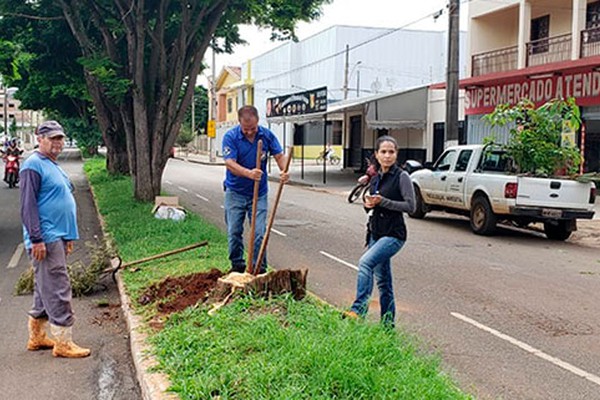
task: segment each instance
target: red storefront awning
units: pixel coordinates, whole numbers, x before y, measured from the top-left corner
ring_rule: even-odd
[[[465,114],[469,115],[491,113],[497,105],[506,103],[514,104],[523,98],[528,98],[538,105],[542,104],[554,98],[561,98],[574,97],[580,106],[600,105],[600,56],[560,62],[474,77],[464,79],[459,82],[459,87],[465,90]],[[446,85],[433,85],[432,88],[442,88]]]

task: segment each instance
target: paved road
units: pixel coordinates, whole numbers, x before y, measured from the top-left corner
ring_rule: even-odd
[[[600,399],[600,289],[600,247],[582,246],[574,242],[558,243],[549,241],[540,233],[507,229],[501,229],[498,236],[490,238],[473,235],[466,219],[433,212],[425,221],[408,220],[409,239],[404,249],[393,261],[394,280],[400,325],[420,338],[426,347],[441,354],[445,368],[459,381],[462,388],[482,399]],[[353,300],[357,265],[364,240],[365,215],[360,204],[347,204],[345,197],[349,189],[330,185],[335,189],[325,192],[291,186],[285,188],[269,247],[269,263],[278,268],[309,268],[309,289],[337,306],[348,306]],[[203,166],[172,159],[164,175],[164,190],[179,197],[184,205],[223,227],[222,190],[223,166]],[[277,186],[271,185],[271,195]]]
[[[0,184],[0,272],[0,399],[72,399],[131,400],[141,398],[129,349],[128,334],[120,308],[117,287],[109,280],[104,282],[107,286],[106,290],[101,290],[89,297],[74,299],[74,308],[77,320],[73,330],[76,343],[92,348],[92,356],[85,359],[71,360],[53,358],[50,351],[26,352],[27,330],[27,311],[31,304],[31,296],[12,296],[13,288],[20,275],[29,265],[27,257],[20,252],[22,239],[18,204],[19,200],[19,191]],[[60,162],[71,178],[76,188],[81,241],[76,244],[75,252],[69,259],[69,263],[86,259],[88,252],[84,242],[93,242],[101,234],[88,187],[81,168],[81,161],[75,159],[76,153],[66,152],[67,159]],[[107,299],[112,307],[100,309],[97,304],[98,299]]]

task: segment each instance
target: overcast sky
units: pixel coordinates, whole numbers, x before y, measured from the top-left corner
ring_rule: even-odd
[[[302,23],[297,26],[297,37],[301,40],[335,25],[367,26],[374,27],[394,28],[405,27],[409,29],[448,30],[447,4],[447,0],[335,0],[330,4],[324,6],[322,15],[320,19],[309,24]],[[243,46],[237,46],[234,53],[230,55],[216,55],[216,73],[218,74],[225,65],[240,66],[244,62],[282,44],[281,42],[273,42],[269,41],[270,31],[266,30],[260,31],[252,26],[241,26],[241,35],[250,44]],[[461,29],[466,30],[467,3],[461,5]],[[209,68],[204,74],[211,75],[212,55],[209,49],[206,54],[206,62]],[[430,15],[442,9],[445,13],[436,20]],[[199,83],[205,85],[205,79],[199,79]]]

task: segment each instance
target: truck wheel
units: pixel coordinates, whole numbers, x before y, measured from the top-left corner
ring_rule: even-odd
[[[423,200],[420,190],[417,186],[414,186],[415,196],[415,208],[413,212],[408,213],[411,218],[418,219],[423,219],[425,216],[427,212],[427,207]]]
[[[569,238],[572,232],[569,227],[570,223],[568,222],[570,221],[561,220],[553,222],[544,222],[544,231],[548,239],[553,240],[559,241],[563,241]]]
[[[496,216],[493,212],[490,204],[486,197],[480,196],[474,199],[471,209],[470,218],[470,223],[472,231],[477,234],[487,236],[495,234],[497,220]]]

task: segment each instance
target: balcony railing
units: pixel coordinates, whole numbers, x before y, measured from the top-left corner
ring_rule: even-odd
[[[581,47],[580,56],[581,58],[593,56],[600,55],[600,27],[596,27],[581,31]]]
[[[534,66],[563,61],[571,59],[571,55],[572,43],[571,34],[563,34],[565,35],[556,36],[537,40],[527,43],[527,62],[526,66]]]
[[[478,54],[472,56],[472,75],[473,77],[487,74],[512,70],[517,68],[518,47],[515,46],[505,48]]]

